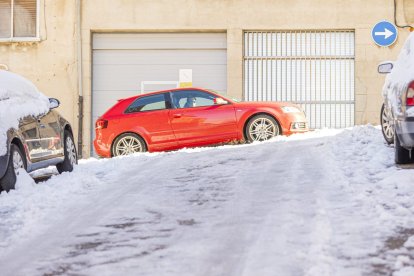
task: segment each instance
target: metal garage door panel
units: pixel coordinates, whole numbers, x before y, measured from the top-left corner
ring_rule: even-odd
[[[171,50],[166,50],[95,50],[93,55],[94,65],[106,65],[111,64],[122,65],[139,64],[143,65],[166,64],[201,64],[205,65],[212,64],[212,65],[217,64],[226,65],[226,49],[218,49],[210,50],[212,49],[182,50],[174,50],[173,55]]]
[[[93,49],[227,49],[226,33],[159,33],[123,34],[119,33],[117,34],[94,34],[93,39]]]
[[[130,65],[122,66],[110,65],[103,67],[98,66],[94,67],[94,77],[102,79],[94,85],[94,91],[107,90],[117,90],[121,91],[128,90],[132,90],[139,91],[140,87],[141,81],[178,81],[180,69],[193,69],[193,85],[195,86],[208,88],[223,91],[226,89],[226,65],[211,65],[213,66],[197,65],[183,64],[181,65]],[[146,92],[158,90],[152,87]],[[214,79],[214,83],[210,80]]]
[[[100,80],[94,83],[94,91],[101,90],[133,90],[138,91],[140,86],[141,81],[178,81],[179,69],[193,69],[193,82],[195,86],[207,87],[225,92],[226,88],[226,50],[191,50],[187,51],[179,50],[170,50],[152,51],[142,50],[126,51],[100,50],[94,52],[94,80]],[[158,89],[151,87],[152,91]],[[118,58],[121,60],[117,63]]]

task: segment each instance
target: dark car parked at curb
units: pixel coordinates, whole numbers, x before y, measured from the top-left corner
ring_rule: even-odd
[[[77,164],[77,153],[74,142],[72,129],[68,121],[63,118],[60,114],[53,109],[57,108],[60,104],[58,100],[50,98],[50,109],[48,113],[35,117],[32,116],[21,119],[18,129],[9,129],[7,132],[7,154],[0,157],[0,190],[8,191],[15,187],[16,179],[19,169],[24,169],[29,172],[50,166],[55,165],[60,173],[67,171],[72,171],[75,164]]]

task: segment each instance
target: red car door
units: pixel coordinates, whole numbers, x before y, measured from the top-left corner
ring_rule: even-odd
[[[208,144],[223,142],[238,139],[237,125],[236,121],[235,110],[233,104],[215,104],[214,99],[218,96],[199,90],[180,90],[171,92],[172,101],[175,108],[170,110],[170,121],[177,141],[180,146],[200,146]]]
[[[123,132],[126,129],[138,133],[143,136],[151,150],[164,150],[173,149],[178,146],[170,122],[170,115],[169,110],[170,106],[168,93],[163,93],[161,94],[157,94],[141,97],[134,101],[128,108],[124,114],[122,114],[122,120],[115,121]]]

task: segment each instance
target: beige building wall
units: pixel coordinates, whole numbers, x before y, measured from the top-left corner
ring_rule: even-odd
[[[0,64],[6,65],[10,71],[17,73],[31,80],[46,96],[59,98],[61,105],[58,110],[66,119],[70,121],[77,134],[77,76],[75,30],[76,27],[75,22],[75,1],[47,0],[40,0],[39,20],[40,24],[40,37],[39,41],[31,42],[0,42]]]
[[[229,97],[242,98],[243,88],[243,30],[306,30],[321,29],[325,30],[346,29],[355,30],[355,83],[356,105],[356,124],[379,124],[379,113],[382,99],[380,91],[385,77],[377,73],[377,64],[383,60],[394,60],[409,32],[407,29],[399,29],[399,37],[396,43],[388,48],[381,48],[372,41],[370,31],[378,21],[386,19],[393,22],[393,1],[386,0],[241,0],[108,0],[83,0],[81,6],[82,12],[81,23],[84,106],[83,151],[87,156],[90,150],[91,119],[91,82],[92,54],[91,39],[93,32],[184,32],[227,31],[228,57],[227,81]],[[41,42],[29,44],[8,44],[0,43],[0,62],[8,65],[10,70],[21,74],[34,81],[45,94],[59,98],[62,102],[61,113],[70,120],[77,133],[77,106],[76,21],[76,1],[58,0],[40,0],[44,6],[41,18]],[[403,4],[414,10],[411,0],[398,0],[398,22],[405,23],[407,14],[413,14],[403,9]]]

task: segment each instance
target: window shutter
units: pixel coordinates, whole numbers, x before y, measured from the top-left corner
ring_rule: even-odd
[[[37,5],[37,0],[14,0],[14,37],[36,37],[36,27]]]
[[[11,36],[11,0],[0,0],[0,38],[10,38]]]

